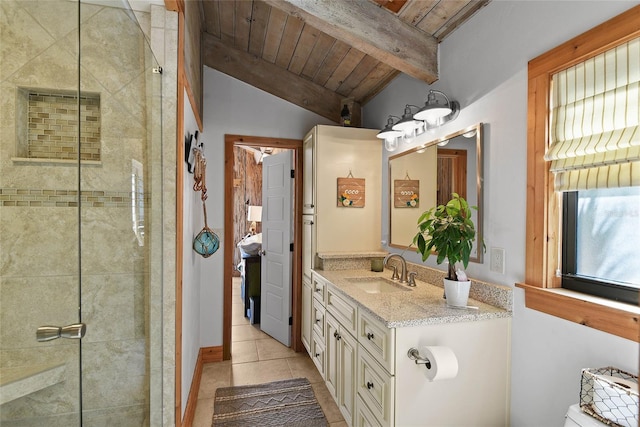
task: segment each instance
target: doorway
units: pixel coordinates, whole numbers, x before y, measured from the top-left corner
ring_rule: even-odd
[[[223,359],[227,360],[231,358],[232,302],[232,282],[236,266],[234,259],[236,244],[234,240],[234,230],[236,219],[234,203],[234,194],[237,177],[234,176],[235,164],[234,147],[250,147],[258,150],[271,149],[286,149],[293,150],[294,166],[295,164],[294,185],[293,239],[292,288],[291,292],[292,304],[291,347],[294,351],[302,351],[303,347],[300,336],[301,326],[301,244],[302,182],[302,140],[234,135],[225,135],[225,203],[224,246],[223,303]]]

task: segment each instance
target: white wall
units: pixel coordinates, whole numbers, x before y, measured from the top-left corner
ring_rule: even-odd
[[[203,137],[207,158],[207,184],[209,197],[207,206],[208,224],[223,240],[224,214],[231,214],[224,211],[224,134],[233,134],[280,138],[301,139],[316,124],[337,124],[331,121],[205,66],[204,71]],[[200,347],[222,346],[223,308],[223,246],[219,251],[202,264],[200,298]]]
[[[193,191],[193,174],[188,173],[186,163],[182,164],[184,176],[183,189],[183,262],[182,298],[182,379],[181,399],[182,409],[181,414],[184,414],[200,347],[200,293],[202,285],[201,278],[201,269],[203,264],[209,262],[203,258],[192,249],[193,240],[203,227],[204,223],[202,205],[199,192]],[[198,128],[196,120],[185,90],[184,95],[184,136],[190,133],[194,135]],[[195,146],[195,135],[193,142]]]
[[[525,255],[526,173],[527,61],[639,3],[635,1],[499,1],[494,0],[448,37],[440,46],[440,80],[431,87],[441,90],[460,102],[462,109],[458,119],[432,134],[419,137],[410,147],[429,141],[478,122],[485,122],[484,167],[484,226],[487,249],[494,247],[506,248],[506,274],[490,273],[488,263],[472,265],[467,270],[472,277],[510,286],[524,279]],[[612,365],[634,373],[638,372],[638,345],[633,342],[525,308],[523,290],[514,289],[514,312],[512,338],[512,367],[511,420],[513,426],[562,426],[568,405],[579,401],[581,369],[585,367],[602,367]],[[406,103],[423,105],[429,86],[402,74],[364,108],[364,123],[366,127],[382,128],[389,114],[399,115]],[[383,239],[388,239],[388,179],[383,175]],[[420,262],[416,254],[406,254],[412,262]],[[386,174],[386,160],[385,156],[382,170]],[[435,266],[434,260],[428,260],[426,264]]]

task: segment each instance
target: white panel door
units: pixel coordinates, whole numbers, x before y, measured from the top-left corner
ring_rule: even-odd
[[[291,328],[289,321],[291,314],[292,258],[290,247],[292,240],[293,194],[293,179],[291,175],[293,155],[291,150],[264,158],[263,165],[263,182],[262,199],[263,203],[262,222],[263,235],[262,248],[261,323],[261,329],[265,332],[285,345],[290,346]]]

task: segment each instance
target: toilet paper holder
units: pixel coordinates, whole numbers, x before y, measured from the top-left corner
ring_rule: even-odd
[[[412,347],[408,350],[407,354],[408,358],[412,360],[417,364],[423,364],[425,365],[427,369],[431,369],[431,363],[429,359],[420,355],[418,349]]]

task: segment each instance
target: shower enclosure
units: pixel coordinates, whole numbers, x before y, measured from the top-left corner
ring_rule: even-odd
[[[139,21],[149,23],[148,13],[131,11],[127,2],[62,0],[32,1],[0,0],[0,426],[162,426],[162,190],[162,71],[154,58]]]

